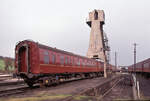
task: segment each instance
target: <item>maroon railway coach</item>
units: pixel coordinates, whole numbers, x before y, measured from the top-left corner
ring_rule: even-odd
[[[134,69],[134,64],[130,66],[128,66],[128,71],[131,72],[143,73],[147,73],[150,74],[150,58],[146,59],[146,60],[136,63],[136,67]]]
[[[93,60],[95,59],[90,59],[86,57],[81,56],[68,52],[54,48],[43,45],[36,42],[31,41],[27,40],[25,40],[20,42],[16,45],[15,52],[15,62],[16,72],[17,76],[19,76],[24,79],[25,82],[30,86],[31,86],[36,83],[41,83],[47,85],[49,85],[53,83],[54,82],[58,82],[63,79],[78,77],[93,77],[100,76],[103,72],[103,63],[99,61]]]

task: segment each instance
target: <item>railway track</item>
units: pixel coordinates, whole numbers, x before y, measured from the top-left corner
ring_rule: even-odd
[[[35,88],[30,88],[27,86],[17,87],[12,89],[12,88],[5,90],[0,90],[0,97],[4,97],[9,95],[9,96],[13,95],[14,97],[14,95],[19,96],[21,95],[16,95],[22,93],[23,95],[26,91],[27,92],[31,90],[38,91],[43,89],[43,90],[48,88],[43,87],[45,88],[41,88],[40,85],[36,85],[36,86],[33,87]],[[91,89],[97,89],[95,88],[88,88],[90,89],[86,88],[88,89],[82,89],[81,91],[81,89],[78,91],[72,94],[72,95],[58,101],[75,101],[73,100],[79,96],[83,96],[82,95],[84,96],[87,91]],[[64,86],[63,85],[63,84],[71,82],[76,81],[87,79],[90,79],[88,78],[83,78],[85,79],[81,78],[77,78],[79,79],[73,79],[64,81],[59,84],[60,85]],[[110,81],[116,78],[119,78],[116,76],[113,77],[105,81]],[[51,85],[53,86],[50,86],[51,90],[54,89],[55,89],[56,85],[55,86]],[[92,86],[92,87],[96,87],[97,86]],[[102,81],[101,84],[103,84]],[[98,87],[99,84],[97,84]]]
[[[100,101],[112,101],[114,98],[114,100],[118,99],[131,100],[133,99],[132,90],[131,91],[132,87],[129,81],[130,80],[129,77],[123,77],[123,78],[117,81],[107,92],[102,95],[100,99],[102,100]]]
[[[100,99],[102,99],[108,95],[112,90],[113,89],[122,81],[125,79],[123,78],[121,79],[120,79],[117,81],[115,83],[111,88],[106,91],[108,92],[106,92],[102,95]],[[122,88],[119,90],[120,93]]]
[[[22,80],[18,79],[9,79],[1,81],[0,82],[0,87],[4,86],[13,85],[24,84],[24,81],[21,79]]]
[[[80,96],[86,96],[87,92],[89,92],[91,89],[94,89],[94,91],[96,91],[97,87],[89,88],[89,89],[86,89],[77,93],[67,97],[63,99],[57,101],[76,101],[75,98],[80,97]],[[109,93],[113,87],[115,87],[121,81],[123,80],[123,78],[119,79],[117,81],[116,80],[112,88],[108,89],[108,91],[102,95],[104,96],[107,95],[107,93]],[[95,98],[96,95],[94,95],[92,98],[91,96],[87,95],[87,97],[89,97],[91,101],[93,98],[96,99],[96,101],[98,100]],[[102,97],[98,98],[99,100],[98,101],[103,98]],[[85,101],[85,99],[83,101]],[[110,80],[111,81],[111,80]],[[95,92],[94,92],[95,93]],[[87,100],[87,99],[86,99]],[[89,100],[89,99],[88,99]],[[82,101],[82,100],[81,100]],[[95,101],[95,100],[94,101]]]
[[[28,91],[29,87],[20,87],[12,89],[2,90],[0,92],[0,97],[4,97],[10,95],[21,93],[24,93],[27,89]]]
[[[8,79],[12,79],[12,76],[10,75],[0,75],[0,81],[3,81]]]
[[[4,75],[4,73],[0,73],[0,75]]]
[[[92,99],[89,100],[92,100],[93,98],[96,99],[96,101],[98,100],[99,101],[112,101],[112,97],[111,96],[119,98],[122,98],[122,96],[125,96],[121,94],[125,94],[124,91],[126,88],[126,92],[130,89],[127,89],[127,88],[130,84],[127,82],[125,81],[129,80],[125,78],[127,77],[122,77],[120,78],[116,80],[115,79],[112,86],[111,84],[111,87],[106,90],[105,93],[99,92],[98,89],[101,89],[103,86],[103,84],[97,88],[97,87],[86,89],[84,91],[78,92],[79,93],[73,95],[60,100],[58,101],[77,101],[74,99],[80,96],[83,96],[92,97],[86,93],[90,91],[91,92],[93,91],[93,97]],[[119,85],[119,89],[117,88],[117,94],[115,95],[110,95],[111,91],[113,94],[115,92],[112,92],[112,90],[115,90]],[[92,88],[93,90],[91,90]],[[129,99],[128,97],[127,99]],[[85,101],[84,99],[83,101]],[[122,95],[119,95],[120,94]]]
[[[0,90],[0,97],[4,97],[10,95],[23,93],[27,91],[28,90],[32,90],[36,88],[40,88],[40,86],[41,85],[37,84],[31,88],[26,85],[19,87],[16,86],[16,88],[10,88],[6,90]],[[62,84],[63,84],[71,82],[81,80],[88,79],[90,78],[80,78],[76,79],[66,80],[62,82],[59,83]],[[51,87],[55,85],[57,84],[52,84]]]
[[[88,82],[92,81],[89,79],[88,81],[88,79],[84,81],[84,79],[80,78],[77,79],[67,80],[63,82],[61,82],[58,86],[54,85],[56,86],[50,86],[49,88],[47,87],[42,87],[44,88],[39,87],[39,85],[36,86],[34,90],[34,88],[30,88],[26,86],[22,87],[17,87],[13,89],[9,89],[2,91],[0,91],[0,97],[7,99],[8,98],[4,97],[9,95],[11,97],[15,96],[18,97],[22,96],[22,97],[27,94],[28,95],[35,94],[34,96],[36,96],[36,91],[37,92],[42,92],[43,94],[43,91],[46,92],[51,95],[55,94],[55,93],[59,95],[59,94],[61,95],[62,93],[62,95],[69,94],[69,96],[67,95],[67,97],[59,99],[56,99],[56,101],[76,101],[77,99],[77,98],[81,97],[82,100],[82,96],[86,96],[88,97],[87,100],[84,99],[83,101],[87,101],[89,97],[90,100],[91,98],[92,100],[92,101],[96,101],[98,100],[93,100],[93,99],[97,97],[96,95],[95,95],[91,97],[90,97],[87,95],[86,95],[87,91],[89,91],[91,89],[95,89],[96,92],[97,86],[101,85],[106,85],[106,84],[109,80],[110,82],[115,80],[115,81],[119,79],[121,77],[119,76],[115,76],[107,79],[101,78],[103,77],[97,78],[96,79],[91,82],[93,83],[89,83]],[[88,83],[87,86],[87,87],[82,86],[84,85],[83,83]],[[75,87],[75,88],[72,89],[74,90],[67,91],[69,89],[67,88],[71,89],[71,87]],[[83,85],[81,86],[80,86],[81,82]],[[66,90],[66,92],[63,92],[64,89],[64,91]],[[31,93],[31,92],[35,92],[35,93]],[[77,81],[75,82],[72,81]],[[52,101],[54,100],[49,100]],[[70,87],[68,87],[69,85]],[[79,87],[77,87],[78,85]],[[100,86],[102,87],[104,86]],[[62,90],[59,90],[60,89]]]

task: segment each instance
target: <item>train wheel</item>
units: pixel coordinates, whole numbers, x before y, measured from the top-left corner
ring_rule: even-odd
[[[27,82],[27,84],[31,89],[33,87],[33,83],[29,82]]]
[[[27,84],[28,86],[32,88],[33,86],[33,82],[29,79],[24,79],[24,80]]]

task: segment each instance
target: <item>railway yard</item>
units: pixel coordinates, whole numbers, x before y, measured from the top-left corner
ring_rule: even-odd
[[[137,43],[135,42],[131,44],[134,46],[133,54],[134,60],[132,63],[128,50],[129,45],[125,42],[121,44],[121,41],[127,41],[127,37],[122,35],[124,31],[125,35],[129,33],[131,37],[131,35],[141,37],[137,35],[134,35],[135,31],[140,32],[136,29],[141,29],[141,26],[136,28],[132,28],[128,26],[134,22],[141,24],[139,20],[145,20],[145,18],[142,13],[138,9],[137,13],[143,16],[144,18],[138,18],[137,17],[138,21],[134,21],[137,16],[131,17],[130,20],[127,17],[134,13],[127,9],[128,13],[125,13],[128,16],[124,16],[129,20],[129,22],[127,26],[122,26],[125,23],[118,24],[118,23],[122,21],[122,14],[125,12],[122,12],[110,18],[117,18],[117,21],[111,20],[113,23],[117,23],[118,26],[108,25],[112,27],[108,29],[102,26],[105,25],[105,15],[104,10],[96,9],[90,11],[85,23],[90,27],[89,47],[87,48],[85,42],[81,41],[87,41],[85,36],[81,36],[83,32],[78,31],[78,26],[82,31],[82,27],[70,23],[70,21],[78,21],[72,17],[77,17],[84,13],[78,11],[78,16],[74,16],[70,15],[72,12],[75,13],[72,9],[73,6],[67,5],[67,16],[60,16],[65,14],[60,7],[59,11],[49,8],[47,12],[40,9],[46,8],[39,5],[36,6],[41,10],[32,11],[32,10],[37,1],[31,5],[31,1],[28,3],[21,3],[24,4],[29,4],[22,9],[18,8],[20,10],[16,13],[12,13],[18,9],[12,9],[17,6],[22,8],[22,6],[15,3],[16,6],[12,6],[10,2],[9,2],[7,7],[13,10],[9,12],[4,10],[1,15],[5,15],[7,12],[9,17],[5,16],[0,19],[5,18],[10,22],[7,24],[4,23],[7,21],[1,22],[5,24],[1,26],[0,33],[5,33],[4,29],[7,33],[17,33],[12,30],[17,31],[18,34],[12,36],[13,40],[18,42],[14,45],[11,41],[11,37],[6,39],[11,42],[5,42],[8,45],[1,46],[2,50],[7,52],[0,52],[2,54],[8,55],[9,57],[0,56],[0,101],[150,101],[150,58],[148,58],[148,53],[145,53],[146,58],[141,58],[141,61],[137,60]],[[111,31],[116,35],[114,40],[116,43],[115,50],[108,46],[114,44],[108,42],[108,38],[113,36],[107,36],[107,33],[112,34],[110,29],[113,29],[114,27],[117,31]],[[10,49],[4,48],[2,47],[7,46],[12,43],[13,46],[15,46],[14,51]],[[34,37],[32,37],[32,33],[38,33],[34,35],[36,36],[41,35],[35,39],[40,41],[39,42],[35,41]],[[19,21],[23,28],[17,25],[16,29],[14,24],[12,22],[16,23]],[[55,25],[59,25],[61,27],[66,29],[63,32],[59,27],[55,29]],[[77,54],[63,50],[65,49],[77,51]],[[83,49],[88,49],[86,55],[78,55],[85,51]],[[147,30],[142,28],[142,36],[146,37],[144,34]],[[58,45],[65,48],[61,49],[51,46],[56,46]],[[62,34],[58,34],[53,31],[51,33],[50,30],[56,30]],[[75,10],[76,10],[81,3],[75,4]],[[18,17],[20,18],[15,18],[20,11],[22,15]],[[62,24],[64,23],[69,24],[64,27],[58,24]],[[4,25],[8,26],[10,23],[11,27],[2,28]],[[118,54],[119,46],[123,51]],[[39,15],[33,15],[37,13],[43,16],[43,20]],[[64,5],[59,2],[59,6],[57,2],[57,7]],[[101,7],[99,4],[104,4],[96,2],[98,4],[98,8]],[[122,39],[116,34],[125,37]],[[15,52],[13,53],[9,56],[8,52]],[[133,30],[130,33],[125,31],[130,31],[130,28]],[[51,35],[55,35],[55,34],[59,36],[52,37]],[[66,46],[61,46],[64,43],[66,42]],[[73,36],[73,38],[71,34],[77,35],[77,37]],[[120,10],[124,10],[120,7],[117,11]],[[82,8],[86,5],[84,1],[84,6],[82,4]],[[30,25],[24,26],[26,25],[25,21]],[[49,28],[49,24],[54,27]],[[133,39],[128,39],[130,40],[130,45]],[[15,19],[17,20],[12,21],[9,19]],[[29,8],[30,5],[33,6],[33,8]],[[149,28],[149,26],[145,26],[144,28]],[[67,31],[68,29],[68,34],[64,35]],[[19,34],[24,32],[25,36],[21,34]],[[45,45],[44,42],[51,45]],[[29,11],[25,11],[27,8],[28,7]],[[55,13],[61,14],[56,16]],[[37,17],[41,18],[36,21]],[[57,43],[59,41],[63,42],[58,44]],[[53,17],[47,13],[54,15]],[[28,21],[24,20],[28,17]],[[123,28],[121,32],[118,31],[121,30],[121,27]],[[32,39],[26,39],[24,38],[34,38]],[[51,7],[49,2],[48,7]],[[47,35],[42,34],[47,32]],[[143,48],[142,47],[140,51],[141,53]],[[35,19],[36,24],[33,23]],[[41,26],[34,26],[38,24]],[[43,38],[43,41],[39,38]],[[124,59],[120,59],[121,56]],[[66,4],[67,2],[62,1]],[[53,10],[54,12],[48,11]],[[127,4],[125,10],[128,6]],[[143,51],[142,56],[144,56]],[[12,55],[15,56],[11,58]],[[49,20],[48,18],[53,19]],[[71,25],[74,25],[72,28]],[[44,12],[46,15],[44,16]],[[21,17],[25,17],[22,19]],[[57,17],[59,17],[59,21]],[[45,27],[48,29],[47,31]],[[128,22],[124,20],[123,21]]]
[[[81,78],[69,80],[64,81],[59,84],[54,84],[48,87],[37,85],[31,88],[26,85],[22,80],[11,79],[11,77],[7,78],[8,76],[7,74],[6,78],[7,80],[0,81],[0,101],[99,101],[126,100],[134,100],[138,99],[136,92],[136,89],[135,92],[133,88],[134,84],[133,83],[131,74],[129,74],[125,73],[125,74],[118,73],[116,74],[110,75],[107,79],[103,77],[91,78],[79,79]],[[145,79],[144,80],[142,76],[137,77],[140,82],[140,99],[144,100],[149,99],[150,95],[149,94],[149,84],[150,84],[149,80]]]

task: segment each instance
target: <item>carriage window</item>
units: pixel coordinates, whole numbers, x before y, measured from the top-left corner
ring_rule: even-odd
[[[70,64],[72,64],[72,57],[70,57]]]
[[[89,64],[87,60],[86,64],[88,67]]]
[[[89,66],[91,66],[91,61],[89,61]]]
[[[82,67],[82,60],[80,60],[80,64]]]
[[[80,67],[80,60],[78,58],[78,64]]]
[[[56,58],[55,54],[52,54],[52,63],[54,64],[56,60]]]
[[[68,64],[70,64],[70,58],[68,58]]]
[[[68,64],[68,59],[69,58],[65,57],[65,64]]]
[[[148,68],[149,67],[149,63],[145,63],[144,66],[144,68]]]
[[[72,60],[72,65],[76,65],[75,64],[74,56]]]
[[[77,65],[80,66],[80,62],[78,57],[77,61]]]
[[[87,66],[87,63],[85,59],[85,64],[84,62],[85,66]]]
[[[85,61],[83,59],[82,64],[84,67],[85,65]]]
[[[50,60],[48,51],[45,51],[44,54],[44,62],[45,64],[49,64],[49,62]]]
[[[60,64],[63,65],[64,63],[64,56],[60,56]]]

